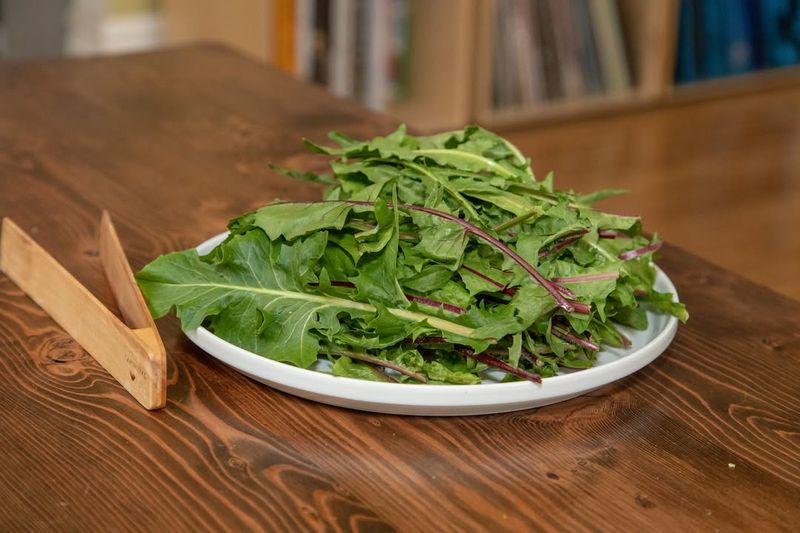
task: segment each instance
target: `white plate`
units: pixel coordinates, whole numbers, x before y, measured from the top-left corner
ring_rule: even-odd
[[[433,385],[384,383],[334,376],[320,371],[303,369],[263,357],[238,347],[224,340],[202,327],[186,332],[188,338],[207,353],[251,378],[285,392],[319,402],[360,410],[403,415],[474,415],[506,412],[543,406],[573,398],[623,378],[649,364],[667,348],[676,333],[678,320],[674,317],[648,312],[649,328],[643,332],[622,328],[633,344],[629,349],[606,349],[599,353],[596,366],[544,379],[541,384],[524,381],[504,383],[493,382],[476,385]],[[677,293],[673,284],[663,271],[657,269],[655,288],[662,292]],[[226,237],[224,233],[205,241],[197,249],[201,255],[208,253]]]

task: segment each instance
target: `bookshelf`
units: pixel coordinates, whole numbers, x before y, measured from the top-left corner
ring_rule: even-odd
[[[724,78],[720,78],[698,81],[683,85],[673,86],[665,99],[666,103],[684,103],[727,96],[733,96],[746,93],[780,88],[800,84],[800,65],[772,68]]]
[[[492,104],[491,84],[492,76],[493,21],[497,6],[497,0],[484,0],[479,3],[479,25],[477,29],[477,59],[474,103],[475,119],[482,124],[494,128],[534,124],[539,122],[589,116],[642,107],[651,104],[664,97],[669,92],[674,62],[674,39],[678,0],[621,0],[618,4],[621,27],[627,47],[627,59],[630,67],[631,89],[621,93],[588,95],[551,101],[544,101],[525,106],[497,109]]]
[[[800,67],[787,67],[676,85],[674,79],[676,61],[680,0],[596,0],[613,7],[622,37],[629,80],[627,89],[526,102],[522,104],[498,106],[493,83],[495,22],[499,0],[408,0],[409,36],[409,73],[405,97],[378,108],[424,132],[455,128],[474,122],[496,129],[531,126],[545,122],[574,119],[641,108],[667,105],[800,82]],[[316,0],[228,0],[223,6],[213,0],[162,0],[167,43],[182,43],[200,40],[223,41],[256,58],[291,72],[292,58],[280,53],[279,39],[293,39],[286,32],[286,23],[294,21],[291,10],[301,3]],[[563,0],[541,0],[561,11]]]

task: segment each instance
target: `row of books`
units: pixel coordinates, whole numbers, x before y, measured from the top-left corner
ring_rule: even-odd
[[[603,94],[625,94],[632,90],[632,82],[617,0],[497,0],[495,6],[493,52],[493,105],[497,108],[524,107],[547,101],[578,98]]]
[[[681,83],[741,73],[757,69],[779,67],[800,62],[800,3],[796,0],[682,0],[680,7],[676,72],[676,82]]]
[[[409,0],[276,0],[276,62],[278,66],[302,79],[327,85],[330,91],[339,96],[358,100],[371,109],[383,110],[389,102],[401,99],[407,94],[409,81],[410,27]]]

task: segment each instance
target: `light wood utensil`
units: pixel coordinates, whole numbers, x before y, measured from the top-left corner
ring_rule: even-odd
[[[149,410],[162,408],[166,403],[166,352],[161,338],[140,292],[109,215],[105,210],[101,216],[99,239],[100,258],[114,296],[125,322],[121,321],[62,266],[9,218],[3,218],[0,236],[0,269],[46,312],[122,385],[137,401]]]

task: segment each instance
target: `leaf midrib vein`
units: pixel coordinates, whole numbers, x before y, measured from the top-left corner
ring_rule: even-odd
[[[163,283],[167,285],[175,285],[185,287],[204,287],[252,293],[259,293],[278,297],[319,303],[325,306],[333,305],[338,307],[355,309],[376,314],[377,308],[370,304],[335,297],[315,295],[301,292],[216,283]],[[398,318],[411,321],[421,321],[426,320],[430,325],[439,329],[467,337],[473,337],[474,329],[444,319],[418,312],[395,308],[387,308],[388,312]]]

